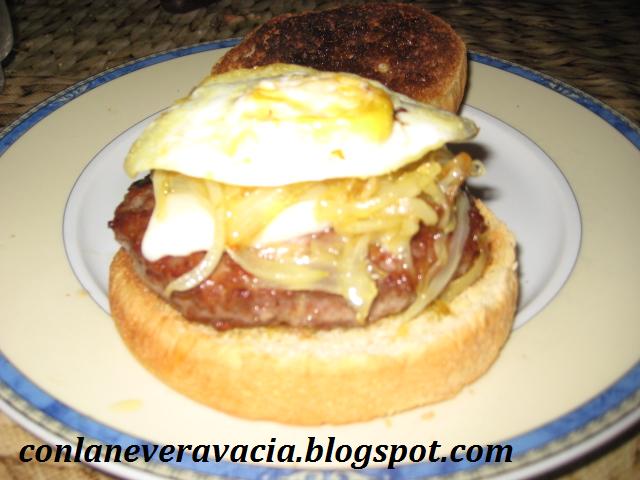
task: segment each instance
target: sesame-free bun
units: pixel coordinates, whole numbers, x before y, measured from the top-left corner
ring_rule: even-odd
[[[348,5],[328,10],[280,15],[271,19],[248,34],[241,43],[230,50],[213,68],[213,73],[278,63],[296,64],[321,70],[348,72],[376,80],[393,90],[418,100],[452,112],[457,111],[463,98],[467,77],[466,45],[449,24],[440,18],[429,13],[420,6],[398,3],[366,3],[362,5]]]
[[[244,328],[221,331],[189,321],[143,284],[125,250],[118,251],[111,265],[109,294],[112,314],[122,338],[135,357],[158,378],[184,395],[216,409],[236,416],[294,424],[340,424],[367,420],[450,398],[487,371],[498,355],[511,330],[518,291],[514,238],[483,204],[478,205],[488,227],[489,262],[482,277],[450,302],[447,308],[429,308],[415,318],[406,321],[393,316],[367,326],[347,329],[307,330],[279,327]]]

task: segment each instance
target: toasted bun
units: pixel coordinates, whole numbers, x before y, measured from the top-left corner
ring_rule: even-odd
[[[463,41],[447,23],[417,6],[405,4],[367,4],[359,6],[346,6],[324,11],[282,15],[275,17],[253,31],[238,45],[229,51],[213,68],[213,74],[240,68],[246,68],[274,63],[291,63],[328,71],[344,71],[380,81],[389,88],[418,100],[453,112],[457,111],[463,98],[467,75],[466,48]]]
[[[448,398],[483,374],[495,360],[512,327],[518,288],[513,235],[480,203],[479,208],[488,226],[490,260],[482,278],[458,296],[445,308],[428,309],[411,321],[389,318],[362,328],[315,331],[267,327],[221,331],[188,321],[141,282],[127,253],[121,250],[113,260],[110,273],[110,298],[112,314],[124,342],[141,363],[161,380],[191,398],[219,410],[243,417],[295,424],[337,424],[368,420]]]

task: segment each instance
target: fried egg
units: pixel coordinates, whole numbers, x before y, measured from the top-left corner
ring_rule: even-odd
[[[152,261],[167,255],[182,255],[209,248],[216,228],[213,211],[205,206],[209,200],[198,181],[202,179],[224,184],[251,188],[278,187],[343,178],[367,178],[392,172],[419,159],[449,142],[467,140],[478,132],[472,121],[422,103],[388,89],[380,83],[350,74],[325,72],[293,65],[275,64],[264,67],[238,70],[207,78],[185,98],[180,100],[157,118],[134,143],[125,161],[125,170],[132,176],[150,170],[180,173],[172,181],[178,183],[163,190],[161,210],[155,209],[142,244],[143,256]],[[332,228],[316,216],[316,201],[306,198],[285,208],[254,238],[253,245],[259,247]]]
[[[134,144],[125,161],[125,169],[132,177],[146,170],[161,169],[228,184],[260,187],[285,185],[299,182],[351,177],[364,178],[388,173],[414,161],[449,142],[466,140],[476,134],[477,128],[472,121],[422,103],[388,89],[380,83],[347,73],[322,72],[304,67],[275,63],[265,67],[237,70],[207,78],[186,97],[168,109],[148,127]]]

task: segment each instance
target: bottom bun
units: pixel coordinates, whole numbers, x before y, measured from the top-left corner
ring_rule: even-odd
[[[449,398],[487,371],[498,355],[512,328],[518,289],[514,237],[483,205],[478,206],[489,228],[487,232],[490,260],[482,277],[450,302],[448,308],[428,309],[412,320],[390,317],[363,328],[310,331],[276,327],[237,329],[222,332],[200,324],[190,322],[141,282],[127,253],[120,249],[112,262],[110,276],[111,311],[124,342],[139,361],[158,378],[185,395],[215,409],[246,418],[261,419],[293,424],[337,424],[368,420]]]

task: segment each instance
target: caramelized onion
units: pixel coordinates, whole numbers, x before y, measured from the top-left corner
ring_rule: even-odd
[[[403,315],[411,317],[417,314],[442,293],[457,269],[469,230],[469,201],[465,195],[456,196],[464,179],[478,169],[467,154],[454,155],[443,149],[394,173],[367,179],[339,179],[274,187],[254,188],[225,185],[210,181],[198,180],[194,188],[206,188],[215,228],[213,244],[196,267],[173,281],[165,288],[165,295],[195,287],[212,274],[225,251],[238,264],[265,285],[290,290],[319,290],[343,296],[355,310],[358,321],[364,324],[377,293],[368,258],[369,245],[376,243],[393,255],[400,258],[410,267],[412,262],[410,242],[421,224],[439,227],[443,232],[435,241],[436,264],[420,280],[414,302]],[[329,245],[315,238],[307,243],[286,242],[286,248],[276,245],[257,246],[256,241],[262,231],[287,207],[312,199],[316,204],[315,213],[319,221],[331,225],[336,234]],[[154,176],[154,192],[161,210],[170,186],[161,173]]]
[[[260,257],[259,252],[253,249],[227,249],[228,255],[239,265],[245,270],[269,286],[283,288],[290,290],[301,290],[312,289],[317,283],[328,275],[327,271],[320,270],[307,265],[296,264],[295,261],[287,261],[280,257],[280,261],[277,259],[267,259]]]
[[[457,268],[462,256],[463,248],[470,230],[468,213],[470,206],[467,195],[460,195],[456,201],[457,211],[456,218],[457,224],[451,238],[447,255],[447,249],[438,247],[436,243],[436,252],[438,259],[433,268],[439,269],[434,275],[429,274],[422,278],[417,290],[416,301],[401,315],[408,319],[412,318],[418,314],[442,292],[451,280]],[[437,241],[442,247],[443,243]]]
[[[188,290],[195,287],[211,275],[216,268],[224,251],[225,247],[224,214],[223,209],[219,207],[214,210],[214,237],[212,245],[196,267],[177,278],[171,282],[165,287],[164,294],[168,297],[175,291],[181,291]],[[221,197],[221,193],[216,185],[208,184],[207,190],[211,199],[215,201]]]
[[[465,273],[448,284],[444,292],[439,297],[444,301],[450,301],[471,285],[483,274],[487,261],[487,255],[484,249],[480,249],[480,252],[471,266]]]

